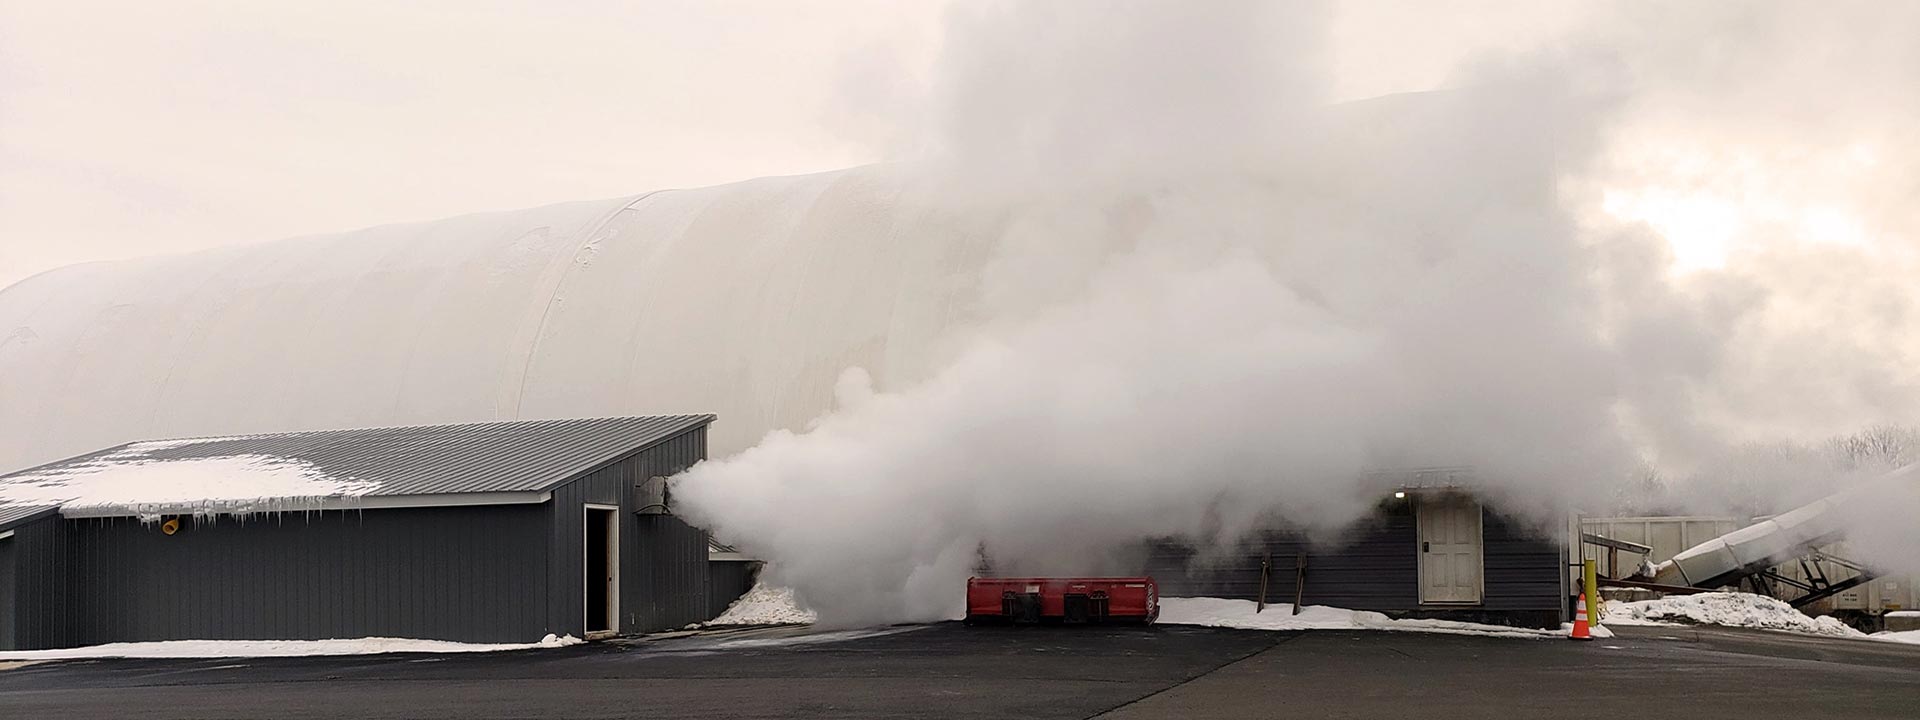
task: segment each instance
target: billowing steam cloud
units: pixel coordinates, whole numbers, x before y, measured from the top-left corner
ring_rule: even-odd
[[[1785,13],[1731,23],[1709,11],[1659,24],[1628,16],[1617,25],[1659,29],[1610,37],[1607,21],[1553,50],[1477,62],[1445,92],[1330,105],[1324,92],[1326,12],[1266,3],[1049,2],[956,16],[929,103],[934,110],[919,190],[906,200],[950,211],[1003,213],[1007,227],[976,295],[989,321],[954,342],[963,350],[927,382],[878,389],[856,368],[842,378],[838,409],[801,433],[777,432],[744,454],[694,467],[675,485],[687,515],[761,557],[830,623],[950,617],[960,581],[984,555],[1005,571],[1093,572],[1111,544],[1164,534],[1227,542],[1254,525],[1285,523],[1333,540],[1378,499],[1367,473],[1384,467],[1469,466],[1505,508],[1523,513],[1609,506],[1623,481],[1647,463],[1688,470],[1735,440],[1878,420],[1917,407],[1913,299],[1888,268],[1914,268],[1911,244],[1812,243],[1791,218],[1755,221],[1741,230],[1756,242],[1716,267],[1680,275],[1653,210],[1671,183],[1721,183],[1740,201],[1742,177],[1715,164],[1747,144],[1817,153],[1868,142],[1881,163],[1915,159],[1913,85],[1867,80],[1899,101],[1833,97],[1830,86],[1808,86],[1811,95],[1861,111],[1894,107],[1900,118],[1828,122],[1834,113],[1767,114],[1807,96],[1777,94],[1818,78],[1768,75],[1809,43],[1833,43],[1835,62],[1879,62],[1908,52],[1890,38],[1837,45],[1853,23],[1820,22],[1827,36],[1792,36]],[[1911,210],[1872,206],[1847,221],[1888,234],[1918,226]],[[1811,252],[1860,273],[1841,289],[1799,269]],[[1652,163],[1647,148],[1706,154],[1705,166]]]

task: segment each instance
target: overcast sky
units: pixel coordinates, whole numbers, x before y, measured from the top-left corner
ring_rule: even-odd
[[[626,2],[231,2],[184,0],[164,3],[0,0],[0,286],[60,265],[352,229],[371,225],[847,167],[909,151],[912,119],[941,41],[948,3],[938,0],[653,0]],[[1347,98],[1433,88],[1474,51],[1550,44],[1574,16],[1561,8],[1471,1],[1438,7],[1371,2],[1344,6],[1335,21],[1335,95]]]
[[[1129,37],[1110,56],[1086,55],[1073,36],[1101,32],[1105,1],[1040,0],[999,13],[1010,0],[668,0],[538,2],[471,0],[289,2],[184,0],[163,3],[0,0],[0,286],[69,263],[175,252],[457,215],[841,168],[915,154],[945,141],[941,118],[963,117],[968,153],[993,154],[997,115],[1067,113],[1072,134],[1096,135],[1178,103],[1105,89],[1151,87],[1158,53],[1174,64],[1204,55],[1218,35],[1182,36],[1178,14],[1159,44]],[[1315,98],[1333,102],[1451,87],[1470,100],[1478,77],[1600,87],[1620,97],[1591,148],[1552,188],[1568,210],[1603,227],[1663,237],[1667,277],[1735,336],[1748,378],[1729,387],[1792,387],[1759,399],[1817,429],[1878,417],[1908,420],[1919,394],[1920,294],[1920,88],[1920,4],[1869,0],[1518,2],[1507,0],[1335,0],[1325,18],[1307,1],[1275,0],[1290,22],[1313,31],[1272,38],[1285,77],[1311,77]],[[1478,127],[1503,126],[1539,105],[1487,105]],[[1012,94],[953,82],[957,56],[1013,80],[959,76]],[[1047,53],[1083,66],[1056,77],[1030,61]],[[992,15],[1052,20],[992,26],[997,36],[969,36]],[[1825,416],[1808,399],[1839,398]],[[1762,414],[1730,402],[1728,416]]]

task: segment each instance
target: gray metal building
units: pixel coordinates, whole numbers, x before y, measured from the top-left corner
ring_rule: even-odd
[[[1383,499],[1370,518],[1338,539],[1314,541],[1298,532],[1281,529],[1268,530],[1230,549],[1203,551],[1173,539],[1148,543],[1140,570],[1155,577],[1164,595],[1259,599],[1264,584],[1266,602],[1292,603],[1297,593],[1302,603],[1375,611],[1398,617],[1426,617],[1547,628],[1557,627],[1569,616],[1568,555],[1564,527],[1536,527],[1488,506],[1464,488],[1409,486],[1382,490]]]
[[[709,588],[709,543],[706,533],[661,510],[649,487],[704,458],[710,414],[511,422],[290,433],[123,445],[1,477],[0,483],[86,483],[89,472],[132,456],[147,464],[215,458],[272,458],[372,488],[350,497],[284,498],[267,511],[243,515],[201,514],[159,507],[0,505],[0,648],[31,649],[170,639],[300,639],[390,636],[481,642],[530,642],[546,634],[644,633],[704,620],[742,590],[734,583]]]

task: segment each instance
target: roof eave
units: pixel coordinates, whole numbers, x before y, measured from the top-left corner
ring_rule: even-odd
[[[551,499],[551,491],[527,491],[523,492],[487,492],[410,495],[335,496],[306,499],[287,499],[284,503],[265,499],[262,504],[271,506],[253,513],[269,513],[451,507],[534,504],[545,503]],[[192,515],[198,512],[191,503],[153,504],[80,506],[60,509],[60,515],[69,518],[93,518],[136,517],[160,515]],[[237,514],[227,510],[218,510],[216,514]],[[249,514],[243,510],[239,514]]]
[[[709,413],[702,415],[691,415],[685,425],[654,438],[650,441],[617,454],[589,463],[577,470],[559,477],[538,487],[542,491],[549,492],[606,468],[625,461],[694,430],[704,428],[716,421],[717,415]]]

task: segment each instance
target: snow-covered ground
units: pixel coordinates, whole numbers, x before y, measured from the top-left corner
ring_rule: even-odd
[[[792,590],[760,583],[733,603],[719,616],[704,624],[713,626],[736,625],[768,625],[813,624],[817,618],[816,613],[799,605]]]
[[[1912,630],[1908,631],[1891,631],[1876,633],[1869,636],[1870,639],[1893,642],[1920,644],[1920,630]]]
[[[321,656],[402,653],[470,653],[564,647],[585,642],[572,636],[559,637],[549,634],[539,642],[519,644],[480,644],[430,640],[373,637],[354,639],[303,640],[202,640],[119,643],[64,649],[0,652],[0,661],[37,661],[96,658],[185,658]]]
[[[1293,614],[1291,604],[1269,604],[1263,612],[1256,612],[1257,605],[1254,601],[1216,598],[1165,597],[1161,599],[1159,623],[1260,630],[1387,630],[1525,638],[1556,638],[1564,636],[1562,631],[1530,629],[1431,619],[1394,619],[1380,613],[1310,605],[1302,607],[1298,615]]]
[[[1297,616],[1288,604],[1271,604],[1262,612],[1255,612],[1256,605],[1253,601],[1212,598],[1189,598],[1169,597],[1161,599],[1160,623],[1261,630],[1352,630],[1356,629],[1393,630],[1534,638],[1563,636],[1564,631],[1529,629],[1441,620],[1413,619],[1393,619],[1379,613],[1318,606],[1305,606]],[[811,624],[815,621],[815,613],[799,605],[790,589],[760,584],[729,607],[724,613],[704,626]],[[1595,628],[1600,637],[1606,636],[1604,628]]]
[[[1778,630],[1836,637],[1860,637],[1864,634],[1831,617],[1809,617],[1785,602],[1769,597],[1746,593],[1716,592],[1691,595],[1679,595],[1637,602],[1610,602],[1605,605],[1604,622],[1615,625],[1670,625],[1693,624]]]

